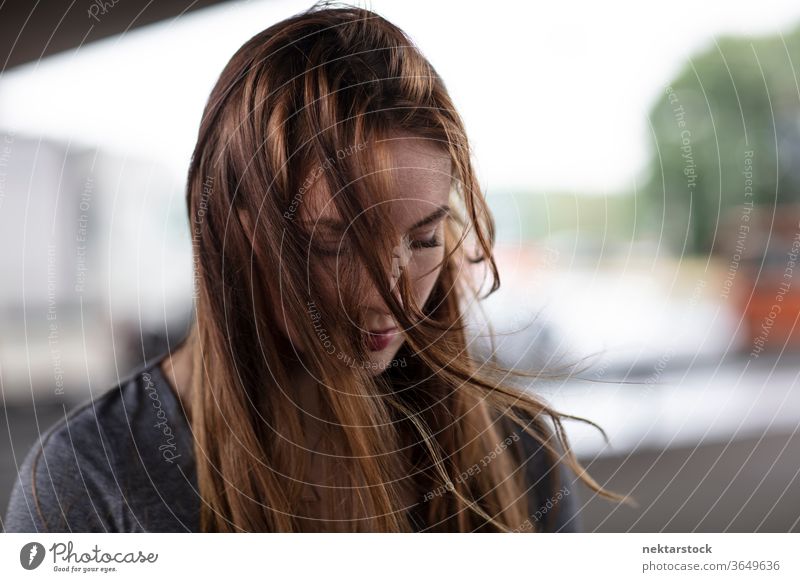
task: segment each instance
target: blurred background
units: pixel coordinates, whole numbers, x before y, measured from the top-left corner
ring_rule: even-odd
[[[532,387],[565,413],[589,418],[604,428],[610,441],[578,421],[567,425],[572,444],[595,478],[610,489],[633,494],[640,507],[617,506],[581,490],[581,515],[585,531],[800,531],[800,265],[800,4],[790,0],[691,2],[438,2],[373,0],[366,5],[406,30],[442,75],[468,127],[481,180],[497,222],[501,289],[484,302],[488,319],[499,335],[495,347],[502,363],[531,370],[567,367],[565,378],[542,380]],[[163,353],[182,338],[192,314],[192,263],[183,184],[205,99],[227,59],[254,33],[311,5],[297,0],[80,2],[0,3],[0,418],[0,508],[4,509],[22,457],[42,432],[74,406],[103,393],[136,366]]]

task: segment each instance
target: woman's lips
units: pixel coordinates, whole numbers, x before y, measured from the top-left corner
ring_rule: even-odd
[[[383,330],[371,330],[366,333],[366,343],[369,350],[373,352],[381,351],[387,347],[397,334],[397,328],[390,328]]]

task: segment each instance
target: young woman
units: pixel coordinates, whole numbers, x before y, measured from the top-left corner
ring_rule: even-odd
[[[474,173],[466,132],[441,78],[404,33],[372,11],[317,5],[267,29],[246,42],[226,65],[206,105],[189,171],[187,197],[196,273],[196,320],[185,341],[170,355],[140,368],[116,387],[51,429],[26,459],[7,514],[6,529],[30,531],[575,531],[577,519],[567,466],[593,490],[606,494],[578,465],[564,436],[560,415],[530,393],[508,384],[508,374],[473,349],[464,323],[488,275],[492,293],[500,284],[492,254],[493,224]]]

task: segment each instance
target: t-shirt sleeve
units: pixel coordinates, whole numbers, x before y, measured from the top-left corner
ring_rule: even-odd
[[[517,428],[521,443],[522,457],[526,478],[526,484],[529,488],[528,493],[529,517],[522,530],[536,529],[540,531],[564,533],[581,531],[581,522],[578,510],[579,504],[575,476],[565,463],[559,462],[554,464],[550,462],[544,448],[539,442],[521,428]]]
[[[12,490],[3,526],[6,532],[53,533],[80,532],[105,532],[118,531],[118,518],[121,508],[114,493],[113,464],[98,445],[99,435],[96,429],[92,440],[88,427],[63,421],[46,432],[28,452],[20,466],[19,473]]]
[[[542,507],[553,513],[545,521],[544,531],[559,533],[573,533],[580,532],[582,525],[579,512],[578,494],[574,475],[564,463],[559,463],[556,468],[559,476],[559,482],[549,499],[545,501]],[[533,513],[534,519],[537,513]],[[540,507],[537,511],[541,511]]]

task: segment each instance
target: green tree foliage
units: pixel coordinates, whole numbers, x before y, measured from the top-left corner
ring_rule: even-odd
[[[800,27],[790,33],[759,38],[729,37],[719,39],[706,50],[689,60],[674,80],[662,90],[650,113],[653,146],[648,179],[643,189],[651,229],[663,230],[663,238],[676,252],[705,253],[712,249],[720,221],[732,207],[748,204],[774,204],[800,201]]]

